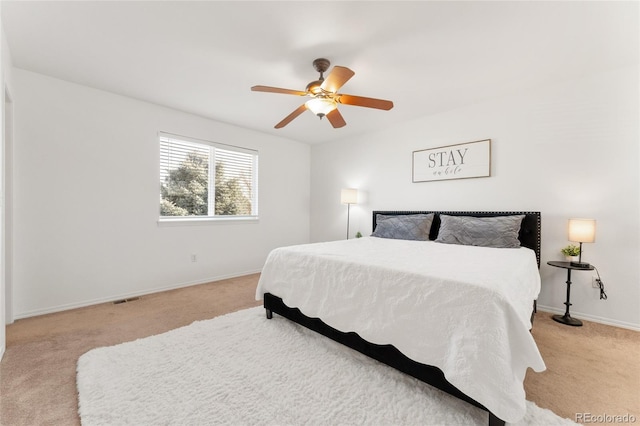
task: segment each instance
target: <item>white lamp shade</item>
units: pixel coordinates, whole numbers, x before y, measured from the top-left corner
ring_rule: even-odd
[[[348,188],[346,189],[342,189],[341,192],[341,203],[344,204],[357,204],[358,200],[358,193],[357,189],[352,188]]]
[[[568,233],[569,235],[568,240],[574,242],[591,243],[595,242],[595,238],[596,222],[594,219],[585,219],[573,218],[569,220],[569,229]]]

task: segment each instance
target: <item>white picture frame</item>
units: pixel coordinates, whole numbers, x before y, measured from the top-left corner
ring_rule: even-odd
[[[412,166],[412,179],[414,183],[421,182],[486,177],[491,177],[491,138],[477,141],[444,146],[413,151]]]

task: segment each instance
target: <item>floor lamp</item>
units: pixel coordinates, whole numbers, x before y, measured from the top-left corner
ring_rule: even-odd
[[[349,239],[350,206],[352,204],[357,204],[358,198],[358,193],[357,189],[351,188],[341,190],[341,204],[347,204],[348,208],[347,225],[347,239]]]

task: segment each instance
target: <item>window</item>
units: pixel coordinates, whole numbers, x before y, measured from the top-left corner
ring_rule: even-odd
[[[258,155],[257,151],[163,133],[160,134],[160,218],[166,220],[216,218],[257,218],[258,207],[257,202],[257,177]]]

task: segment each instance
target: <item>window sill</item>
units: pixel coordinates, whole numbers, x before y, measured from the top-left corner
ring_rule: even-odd
[[[159,218],[157,223],[159,227],[170,226],[184,226],[222,224],[226,225],[233,224],[250,224],[259,223],[259,219],[258,216],[228,217],[163,217]]]

